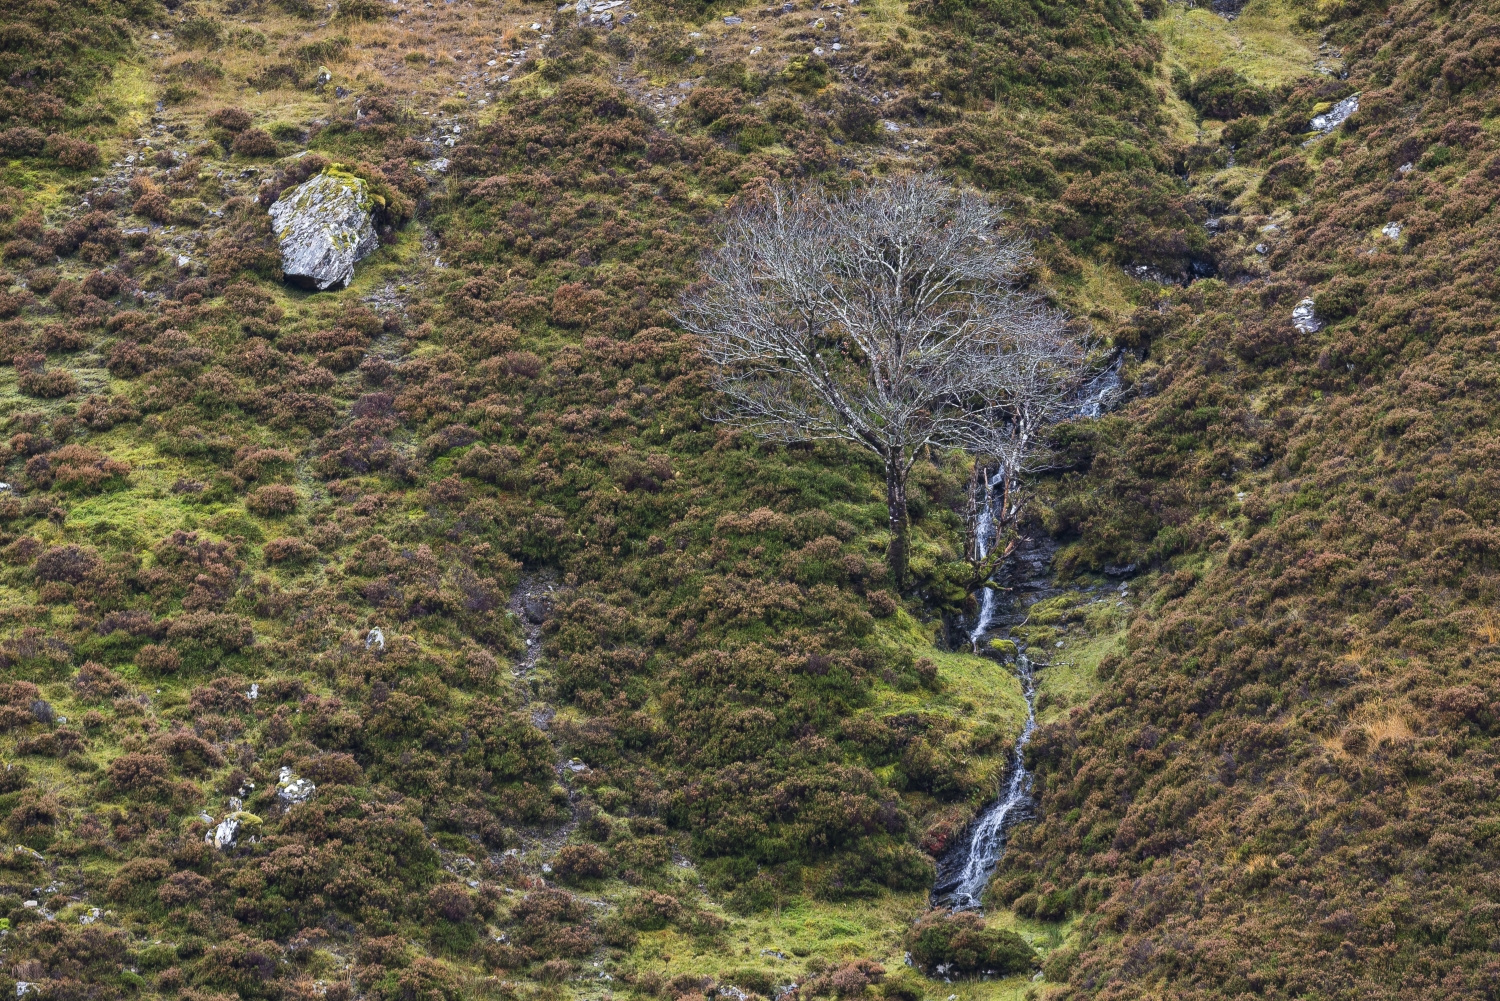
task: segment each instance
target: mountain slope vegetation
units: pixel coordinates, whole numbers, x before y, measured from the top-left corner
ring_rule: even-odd
[[[0,400],[6,485],[0,488],[0,920],[0,961],[20,998],[415,999],[787,996],[896,999],[1493,997],[1500,978],[1496,794],[1495,448],[1497,108],[1492,9],[1483,2],[1171,4],[865,0],[746,8],[640,0],[606,10],[506,2],[234,0],[128,6],[58,0],[16,8],[0,30]],[[934,170],[992,193],[1037,257],[1027,281],[1115,351],[1125,395],[1112,412],[1057,429],[1057,467],[1036,479],[1027,532],[1056,584],[1007,639],[974,651],[963,537],[969,462],[934,452],[912,471],[910,587],[890,582],[882,472],[868,455],[833,444],[774,446],[715,424],[706,364],[671,316],[727,206],[780,182],[846,187],[899,170]],[[359,175],[379,197],[381,245],[343,290],[312,294],[285,285],[265,208],[325,167]],[[928,913],[934,862],[1001,786],[1026,710],[1013,668],[1017,644],[1055,652],[1040,668],[1034,814],[1013,829],[980,919]],[[1355,94],[1359,110],[1325,133],[1311,122]]]

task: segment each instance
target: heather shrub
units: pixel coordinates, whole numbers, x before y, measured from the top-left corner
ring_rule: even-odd
[[[622,906],[621,917],[631,926],[642,931],[653,931],[662,929],[681,920],[684,912],[681,904],[676,897],[648,889],[642,891]]]
[[[1270,109],[1270,97],[1264,89],[1251,83],[1239,71],[1226,67],[1218,67],[1193,80],[1183,95],[1206,117],[1227,121],[1249,115],[1263,114]]]
[[[169,790],[170,766],[168,760],[160,754],[148,754],[132,752],[120,755],[110,762],[106,770],[107,781],[114,791],[129,796],[149,799],[163,797]]]
[[[102,160],[97,146],[90,142],[58,133],[47,136],[44,149],[45,154],[53,158],[64,168],[81,171],[98,166]]]
[[[566,883],[575,884],[603,877],[610,866],[609,855],[597,846],[590,844],[564,845],[550,863],[558,879]]]
[[[38,353],[30,353],[15,356],[13,363],[17,372],[19,388],[23,394],[44,399],[58,399],[75,393],[78,385],[72,374],[64,369],[49,369],[45,367],[45,355]]]
[[[39,580],[79,584],[99,573],[102,568],[102,562],[93,550],[69,544],[62,546],[51,547],[36,558],[35,571]]]
[[[263,158],[276,156],[278,152],[276,141],[270,134],[263,130],[252,128],[248,128],[236,134],[231,145],[232,154],[249,158]]]
[[[246,499],[246,507],[254,513],[269,517],[283,516],[295,512],[300,504],[300,496],[294,487],[280,484],[270,484],[256,489]]]
[[[141,647],[135,657],[135,663],[149,675],[156,676],[174,674],[182,667],[182,659],[178,652],[169,647],[156,644],[146,644]]]
[[[18,126],[0,131],[0,155],[16,157],[39,156],[45,151],[47,138],[40,130],[26,126]]]
[[[987,974],[1007,976],[1028,972],[1036,966],[1036,956],[1030,945],[1015,932],[987,927],[983,919],[974,912],[950,912],[935,909],[919,920],[906,935],[905,944],[917,966],[930,975],[952,974],[967,975]]]
[[[253,122],[253,117],[247,112],[242,109],[231,107],[227,107],[216,110],[207,117],[207,125],[233,133],[240,133],[249,128]]]

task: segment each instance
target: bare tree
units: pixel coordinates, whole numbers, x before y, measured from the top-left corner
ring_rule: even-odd
[[[703,280],[683,295],[677,319],[700,338],[702,354],[714,365],[715,385],[726,401],[718,419],[773,440],[842,439],[880,455],[884,463],[890,536],[888,559],[896,586],[904,589],[908,562],[907,478],[920,451],[929,446],[964,448],[979,457],[993,457],[1018,475],[1041,424],[1056,418],[1052,400],[1075,393],[1084,355],[1064,331],[1065,318],[1020,286],[1031,258],[1027,244],[997,234],[1000,210],[975,191],[954,189],[932,174],[894,177],[841,196],[817,188],[777,188],[732,212],[723,243],[703,260]]]
[[[970,484],[965,556],[975,571],[967,589],[971,591],[989,581],[995,565],[1013,552],[1024,509],[1023,476],[1052,467],[1054,456],[1045,439],[1046,429],[1059,422],[1081,416],[1097,416],[1118,394],[1117,371],[1112,367],[1089,382],[1090,358],[1098,349],[1091,337],[1074,335],[1061,325],[1032,327],[1027,336],[1015,340],[995,370],[993,382],[973,395],[966,429],[959,437],[959,443],[975,459]]]

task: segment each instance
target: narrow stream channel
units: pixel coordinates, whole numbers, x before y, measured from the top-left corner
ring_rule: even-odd
[[[1034,664],[1022,641],[1017,640],[1018,652],[1015,667],[1027,707],[1027,715],[1012,750],[1011,768],[998,797],[982,809],[958,841],[937,862],[937,876],[931,897],[933,904],[960,910],[978,909],[988,880],[1005,847],[1007,831],[1031,813],[1032,776],[1024,765],[1024,751],[1035,730],[1036,672],[1041,665]],[[976,651],[991,636],[1011,638],[1012,629],[1026,622],[1033,604],[1062,592],[1054,586],[1051,564],[1057,545],[1048,538],[1023,539],[1007,565],[1007,592],[985,591],[974,627],[967,636]],[[994,670],[1007,669],[995,663]]]
[[[1045,665],[1034,665],[1022,641],[1016,640],[1018,649],[1016,667],[1027,709],[1025,721],[1012,750],[1012,767],[1002,795],[981,810],[962,837],[939,859],[931,900],[934,906],[946,906],[956,911],[979,909],[987,883],[1005,848],[1007,831],[1017,822],[1031,815],[1032,774],[1025,767],[1024,752],[1036,728],[1036,669]],[[1026,622],[1035,603],[1063,592],[1053,581],[1051,565],[1057,544],[1048,538],[1022,539],[1004,567],[1007,588],[1004,597],[987,587],[980,593],[978,614],[967,639],[975,653],[992,634],[1008,638],[1013,628]],[[1075,416],[1088,419],[1099,417],[1120,398],[1123,354],[1117,354],[1109,365],[1081,388],[1072,405]],[[995,514],[993,507],[997,475],[986,490],[987,501],[976,525],[981,559],[988,555]]]
[[[1027,717],[1013,750],[1013,765],[1005,793],[981,812],[970,826],[966,839],[958,842],[939,860],[936,881],[932,895],[933,903],[949,906],[955,911],[977,909],[992,872],[1003,853],[1008,828],[1029,813],[1032,785],[1031,775],[1024,765],[1024,750],[1035,728],[1035,679],[1028,656],[1021,652],[1016,663],[1027,705]]]

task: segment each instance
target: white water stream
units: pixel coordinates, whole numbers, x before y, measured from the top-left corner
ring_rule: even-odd
[[[1017,666],[1027,707],[1027,717],[1013,750],[1014,764],[1005,794],[983,810],[970,826],[966,841],[954,846],[938,864],[938,878],[933,891],[934,902],[943,902],[955,911],[977,909],[993,869],[1003,853],[1009,825],[1024,816],[1030,805],[1032,778],[1024,763],[1024,750],[1035,729],[1035,681],[1029,658],[1023,653],[1018,656]]]
[[[1027,707],[1026,720],[1013,748],[1013,767],[1005,792],[981,811],[966,832],[966,839],[954,845],[938,862],[937,876],[932,895],[932,902],[945,904],[956,911],[978,909],[989,878],[1004,851],[1008,826],[1025,817],[1031,805],[1032,777],[1024,764],[1024,751],[1034,732],[1036,684],[1032,663],[1023,649],[1017,656],[1017,669]],[[1117,400],[1121,391],[1122,354],[1106,369],[1084,386],[1074,400],[1074,412],[1077,417],[1097,418]],[[994,489],[1002,477],[999,472],[987,482],[985,501],[976,525],[978,554],[982,560],[988,555],[995,522]],[[997,598],[994,589],[982,588],[977,618],[967,638],[975,652],[995,623]],[[1044,562],[1032,568],[1035,575],[1050,577]],[[1031,580],[1025,590],[1036,590],[1040,581]]]
[[[998,471],[986,485],[986,494],[984,506],[979,515],[976,526],[976,545],[978,557],[982,560],[988,557],[994,528],[994,508],[993,489],[1002,476]],[[989,629],[994,617],[995,593],[990,587],[981,588],[979,611],[975,626],[969,634],[969,642],[976,652],[980,640]]]

